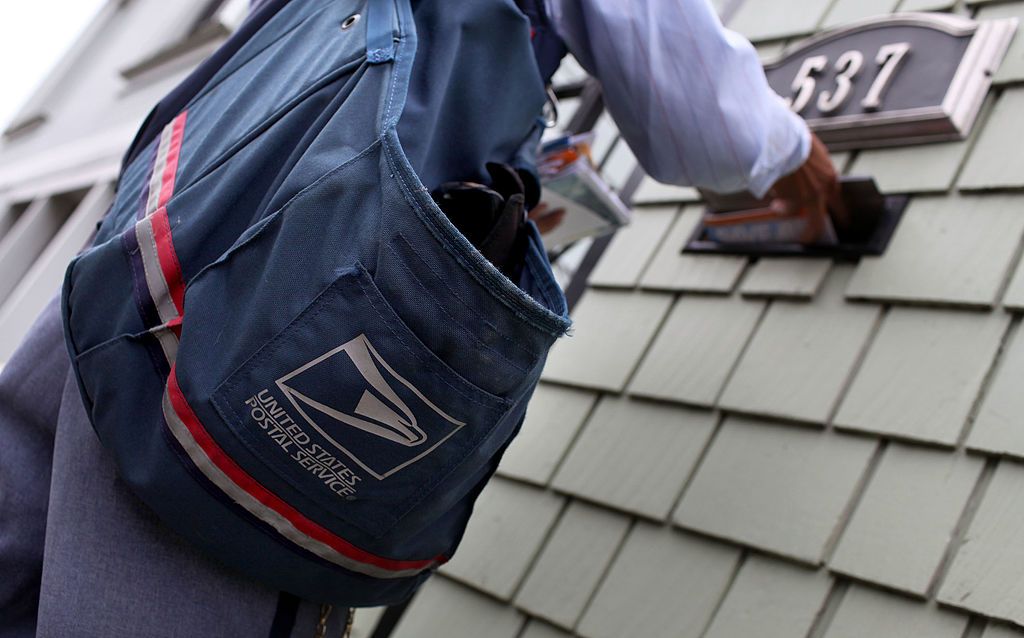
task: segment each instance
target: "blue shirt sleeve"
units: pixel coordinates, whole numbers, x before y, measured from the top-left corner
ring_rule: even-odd
[[[754,47],[742,36],[724,28],[708,0],[546,0],[551,20],[575,57],[602,85],[605,103],[621,132],[646,172],[659,181],[681,185],[693,185],[719,192],[750,191],[761,197],[779,178],[798,169],[810,152],[810,134],[805,124],[769,86]]]

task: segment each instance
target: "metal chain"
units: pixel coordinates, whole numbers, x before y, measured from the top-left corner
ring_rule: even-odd
[[[327,623],[332,611],[332,606],[327,604],[322,604],[320,608],[320,614],[313,638],[326,638]]]
[[[332,605],[322,604],[320,608],[320,614],[318,622],[315,629],[314,638],[326,638],[327,624],[333,609]],[[347,618],[343,633],[341,638],[351,638],[354,622],[355,609],[350,607],[347,611]]]
[[[347,620],[344,632],[342,638],[351,638],[353,628],[355,612],[355,608],[349,608]]]

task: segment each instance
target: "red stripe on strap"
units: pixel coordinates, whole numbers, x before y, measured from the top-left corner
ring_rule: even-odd
[[[172,133],[166,163],[162,177],[160,193],[157,208],[165,206],[172,196],[174,191],[176,176],[187,118],[187,111],[180,114],[172,123]]]
[[[172,133],[165,167],[163,172],[157,211],[152,214],[151,221],[160,265],[172,299],[179,316],[183,314],[184,281],[178,258],[173,243],[166,205],[174,193],[176,176],[187,118],[187,111],[180,114],[172,123]],[[180,334],[180,327],[176,333]]]
[[[174,246],[166,207],[161,207],[152,215],[151,220],[160,267],[172,299],[179,316],[184,314],[183,302],[184,290],[184,283],[179,261]]]
[[[179,340],[181,336],[182,318],[179,314],[179,316],[167,322],[166,325],[173,333]],[[169,362],[169,363],[173,364],[173,361]]]
[[[222,450],[201,424],[182,393],[176,378],[176,368],[172,366],[167,385],[172,407],[195,441],[215,465],[235,484],[262,504],[285,518],[298,530],[307,536],[331,548],[350,559],[386,570],[396,571],[421,570],[445,561],[443,557],[428,560],[406,561],[384,558],[362,550],[308,519],[249,475]]]

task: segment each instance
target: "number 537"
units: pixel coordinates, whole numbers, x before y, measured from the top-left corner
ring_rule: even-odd
[[[864,63],[864,56],[859,50],[847,50],[837,58],[833,67],[837,74],[834,88],[823,90],[818,93],[816,104],[818,111],[825,115],[838,109],[846,103],[850,96],[854,82]],[[890,83],[897,68],[910,49],[908,41],[883,45],[879,50],[874,61],[880,67],[861,104],[864,109],[874,110],[879,108],[884,93]],[[823,55],[806,58],[803,62],[791,85],[794,95],[786,100],[793,112],[800,113],[805,109],[812,99],[816,91],[816,80],[815,75],[825,70],[829,62],[828,57]]]

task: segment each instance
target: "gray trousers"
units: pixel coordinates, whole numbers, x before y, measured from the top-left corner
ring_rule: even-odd
[[[66,638],[283,636],[312,637],[320,606],[305,602],[281,605],[288,598],[228,571],[198,552],[165,527],[120,481],[111,458],[102,448],[84,411],[64,344],[58,304],[54,301],[45,309],[24,342],[0,374],[0,638]],[[328,635],[340,636],[343,611],[334,612]]]

